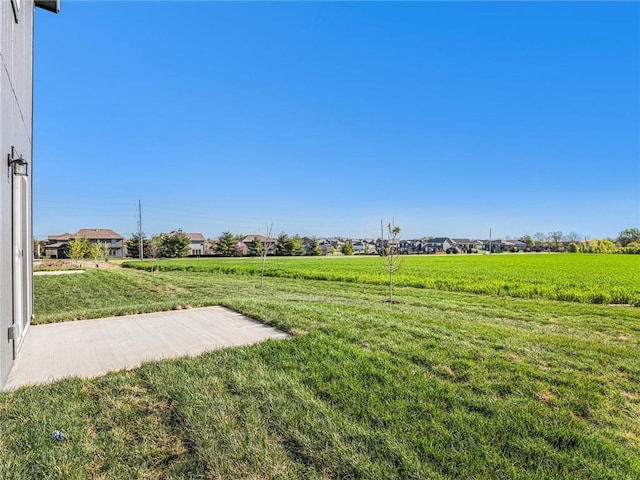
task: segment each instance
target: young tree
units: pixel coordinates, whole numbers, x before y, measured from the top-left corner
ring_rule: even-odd
[[[546,248],[548,240],[547,235],[541,232],[538,232],[534,234],[533,238],[538,242],[540,247],[542,248]]]
[[[148,250],[148,254],[147,258],[151,258],[151,272],[153,273],[156,260],[159,254],[160,246],[159,237],[154,235],[149,242]]]
[[[341,251],[344,255],[349,255],[347,256],[353,255],[354,251],[354,247],[351,241],[348,241],[343,244]]]
[[[264,274],[265,270],[266,258],[270,253],[274,253],[276,249],[276,242],[272,239],[273,225],[274,224],[270,223],[267,229],[265,242],[262,249],[261,256],[262,263],[261,268],[260,283],[259,287],[263,287],[264,281]]]
[[[305,254],[305,249],[304,244],[301,237],[297,234],[295,236],[291,238],[291,243],[290,241],[291,249],[291,253],[289,253],[293,256],[301,256]]]
[[[321,255],[321,250],[317,239],[315,236],[311,238],[311,242],[309,246],[310,247],[309,252],[310,256],[317,256]]]
[[[81,260],[87,257],[90,253],[90,249],[89,242],[87,238],[74,238],[69,245],[69,254],[73,264],[77,266],[82,266]]]
[[[265,247],[261,237],[259,235],[255,235],[253,241],[249,242],[248,249],[249,247],[249,256],[261,256],[265,249]]]
[[[400,255],[399,241],[400,231],[400,227],[393,225],[390,222],[387,226],[388,235],[387,242],[387,247],[382,249],[382,264],[383,268],[389,275],[389,302],[393,303],[393,275],[402,267],[402,259]]]
[[[567,234],[563,235],[563,241],[569,243],[576,243],[576,246],[579,241],[580,241],[581,235],[575,232],[570,232]]]
[[[237,244],[237,238],[232,233],[227,231],[228,232],[223,232],[219,238],[214,250],[215,253],[221,256],[228,257],[236,256],[237,252],[236,246]]]
[[[561,231],[552,231],[554,232],[550,232],[548,237],[551,241],[553,245],[553,250],[557,252],[561,250],[561,243],[563,235]]]
[[[99,262],[104,261],[108,257],[109,251],[109,245],[105,242],[100,242],[96,241],[90,245],[90,253],[94,260],[97,268]]]

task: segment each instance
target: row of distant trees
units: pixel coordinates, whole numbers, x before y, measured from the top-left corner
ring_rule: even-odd
[[[564,234],[560,231],[523,236],[518,239],[530,247],[539,246],[554,251],[567,251],[573,253],[625,253],[640,254],[640,228],[629,228],[624,230],[614,239],[586,239],[575,233]],[[318,256],[322,254],[317,237],[312,237],[307,249],[299,234],[291,236],[284,232],[280,233],[273,245],[259,237],[245,246],[241,242],[244,236],[225,231],[219,237],[213,249],[214,254],[225,257],[240,256],[243,246],[248,249],[249,255],[259,257],[265,254],[275,254],[279,256],[301,256],[305,255]],[[190,239],[180,230],[171,234],[164,234],[148,238],[142,233],[143,254],[145,258],[174,258],[188,256],[190,247]],[[100,244],[91,244],[85,239],[78,239],[70,244],[70,255],[72,259],[95,258],[106,258],[108,254],[108,246],[104,244],[102,253],[98,252]],[[139,257],[140,239],[135,233],[126,243],[128,254],[135,258]],[[353,243],[347,240],[335,253],[339,252],[345,255],[352,255],[354,251]]]
[[[241,242],[245,235],[235,235],[228,231],[222,233],[213,249],[214,253],[221,256],[236,256],[240,255],[243,246],[247,248],[250,256],[262,256],[266,248],[271,248],[274,250],[267,253],[274,253],[279,256],[301,256],[307,253],[304,243],[301,237],[297,234],[292,237],[283,232],[279,235],[275,241],[275,245],[270,245],[270,241],[269,237],[263,238],[258,237],[253,241],[243,245]],[[311,248],[312,254],[317,255],[321,254],[317,239],[313,238]]]
[[[142,232],[142,245],[144,258],[177,258],[187,256],[190,249],[190,241],[187,235],[180,231],[169,234],[163,234],[147,238]],[[126,241],[126,246],[128,254],[132,257],[139,258],[140,254],[140,235],[134,235]]]
[[[532,248],[535,245],[544,247],[554,251],[567,251],[571,253],[619,253],[640,254],[640,229],[636,228],[629,228],[620,232],[617,238],[613,239],[609,238],[601,239],[587,239],[574,232],[568,234],[564,234],[560,231],[556,231],[547,233],[537,233],[533,236],[525,235],[518,239]]]
[[[320,256],[322,253],[317,237],[312,237],[307,248],[304,243],[303,239],[298,234],[291,236],[282,231],[279,236],[275,239],[275,245],[272,246],[273,250],[266,253],[272,254],[274,253],[278,256]],[[241,242],[245,235],[235,235],[228,231],[222,233],[213,249],[216,255],[228,257],[241,255],[243,245]],[[257,237],[254,241],[249,242],[245,245],[250,256],[262,256],[264,252],[265,248],[270,248],[268,236],[266,242],[264,238]],[[353,242],[347,241],[340,247],[340,252],[346,255],[352,255],[354,252]]]
[[[573,253],[621,253],[640,254],[640,228],[629,228],[620,232],[617,238],[593,239],[587,239],[574,232],[566,234],[560,231],[545,233],[537,232],[533,236],[525,235],[518,239],[531,247],[536,246],[558,252],[565,251]],[[317,238],[312,237],[307,250],[300,235],[290,236],[283,231],[277,238],[274,248],[276,256],[300,256],[305,255],[318,256],[322,254]],[[235,235],[228,231],[223,232],[214,248],[214,254],[222,256],[240,256],[240,245],[243,235]],[[264,245],[262,241],[256,240],[246,245],[251,256],[259,256],[263,254]],[[338,250],[334,249],[335,253],[339,252],[345,255],[351,255],[355,252],[352,242],[347,241]]]

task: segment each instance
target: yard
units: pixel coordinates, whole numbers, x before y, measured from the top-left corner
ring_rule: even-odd
[[[475,293],[410,282],[421,277],[434,279],[431,268],[466,286],[473,271],[478,285],[504,279],[494,270],[531,272],[532,265],[501,266],[499,258],[447,257],[420,265],[407,262],[395,294],[398,304],[385,303],[385,285],[375,279],[380,264],[359,263],[359,259],[330,259],[316,268],[291,258],[288,264],[266,261],[271,271],[260,289],[250,259],[218,264],[204,262],[174,271],[92,270],[82,275],[35,277],[37,322],[49,322],[206,305],[224,305],[293,333],[293,339],[209,353],[201,357],[144,364],[142,368],[90,380],[70,379],[0,395],[0,478],[538,478],[640,478],[640,308],[607,305],[611,303],[634,303],[640,286],[638,264],[612,257],[598,267],[574,262],[597,256],[550,255],[545,262],[557,261],[559,291],[589,285],[605,296],[614,291],[625,292],[627,301],[573,298],[571,302],[549,299],[542,295],[511,295],[505,291]],[[521,274],[523,284],[537,278],[542,293],[555,283],[552,264],[546,263],[547,276]],[[54,428],[66,434],[61,443],[51,439]],[[596,281],[602,269],[607,270],[607,282]]]
[[[527,298],[537,298],[592,303],[633,304],[640,307],[640,255],[631,255],[501,254],[488,256],[402,256],[403,266],[394,279],[394,284],[422,288]],[[327,280],[374,284],[383,284],[389,281],[380,264],[380,258],[376,256],[354,256],[350,257],[298,257],[270,258],[266,264],[265,275],[279,277]],[[153,268],[165,271],[195,271],[250,274],[257,275],[261,269],[261,261],[257,258],[216,258],[212,259],[186,259],[153,261]],[[123,263],[133,268],[151,269],[152,262],[130,261]]]

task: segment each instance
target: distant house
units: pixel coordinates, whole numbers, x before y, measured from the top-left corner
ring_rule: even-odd
[[[323,239],[317,238],[315,237],[313,238],[309,237],[302,237],[302,244],[304,247],[304,254],[307,255],[313,255],[313,244],[314,238],[315,238],[315,240],[318,244],[318,248],[320,252],[321,256],[323,254],[322,249],[320,246],[320,241]]]
[[[341,252],[343,247],[347,242],[349,240],[343,237],[332,237],[325,240],[329,242],[329,243],[333,249],[334,252]],[[330,252],[331,254],[332,250],[330,247],[329,254]]]
[[[466,238],[454,238],[452,240],[457,248],[462,251],[466,253],[473,252],[476,248],[475,242],[473,240]]]
[[[318,242],[320,250],[322,255],[327,255],[331,253],[335,250],[337,250],[337,249],[332,242],[328,239],[318,239]]]
[[[314,239],[310,237],[304,236],[306,237],[302,237],[302,241],[305,251],[305,255],[311,255],[313,254],[312,250],[313,250],[312,246]],[[319,246],[319,241],[316,237],[316,242],[318,242],[318,248]]]
[[[423,250],[423,246],[422,241],[417,239],[411,240],[400,240],[400,252],[404,254],[412,254],[421,253]]]
[[[383,253],[383,249],[387,249],[390,245],[394,247],[394,242],[387,239],[382,239],[378,238],[375,242],[375,251],[379,254]],[[400,248],[400,241],[396,240],[395,241],[395,246],[399,248]]]
[[[502,245],[503,251],[515,252],[524,251],[527,247],[526,243],[519,240],[506,240],[502,241]]]
[[[447,237],[435,237],[427,240],[423,243],[423,247],[424,251],[430,253],[434,253],[444,251],[451,248],[455,246],[455,244],[451,238]]]
[[[116,258],[122,258],[125,256],[124,237],[110,229],[82,229],[74,234],[65,233],[60,235],[49,236],[44,247],[45,251],[45,256],[52,258],[63,259],[68,257],[69,244],[76,239],[87,238],[90,244],[99,243],[107,243],[109,251],[109,257]]]
[[[251,248],[254,242],[258,242],[262,243],[262,248],[266,250],[268,255],[276,255],[276,249],[277,239],[275,238],[258,235],[252,234],[254,235],[247,235],[241,239],[239,243],[243,244],[240,250],[240,254],[243,256],[248,256],[251,252]]]
[[[43,247],[44,255],[47,257],[57,259],[64,258],[68,258],[68,252],[69,242],[71,241],[72,235],[68,233],[63,233],[65,234],[49,236],[48,237]]]
[[[343,238],[334,237],[332,238],[317,238],[317,240],[321,255],[327,255],[331,254],[335,252],[340,252],[342,248],[347,241],[347,239]],[[303,242],[305,246],[305,250],[309,255],[311,249],[310,245],[311,239],[308,237],[304,237]]]
[[[353,240],[352,243],[355,255],[356,254],[362,254],[366,253],[367,247],[367,245],[361,240]]]
[[[330,239],[318,239],[318,245],[323,256],[331,253],[334,251],[340,252],[346,243],[350,242],[353,247],[353,254],[368,254],[376,251],[375,241],[372,239],[358,239],[336,238],[332,238]],[[306,250],[310,250],[309,245]]]
[[[369,254],[375,254],[376,252],[376,240],[372,238],[366,238],[361,240],[364,246],[364,253]]]
[[[488,251],[489,250],[494,253],[515,252],[523,251],[528,247],[525,243],[518,240],[509,240],[495,239],[491,241],[487,240],[483,240],[483,249]]]
[[[205,254],[205,244],[206,238],[200,233],[184,233],[189,238],[190,244],[190,251],[189,256],[201,256]]]
[[[169,237],[180,234],[185,235],[189,240],[189,250],[186,256],[200,256],[204,255],[207,250],[207,241],[204,236],[200,233],[187,233],[180,230],[160,234],[160,236],[164,235]]]
[[[110,229],[82,229],[75,233],[72,239],[79,238],[87,238],[90,244],[99,243],[105,243],[108,245],[109,253],[109,257],[124,258],[125,254],[124,237]]]

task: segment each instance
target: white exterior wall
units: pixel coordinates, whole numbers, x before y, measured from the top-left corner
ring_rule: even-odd
[[[204,241],[191,241],[189,247],[190,251],[189,255],[194,256],[200,256],[204,255]]]

